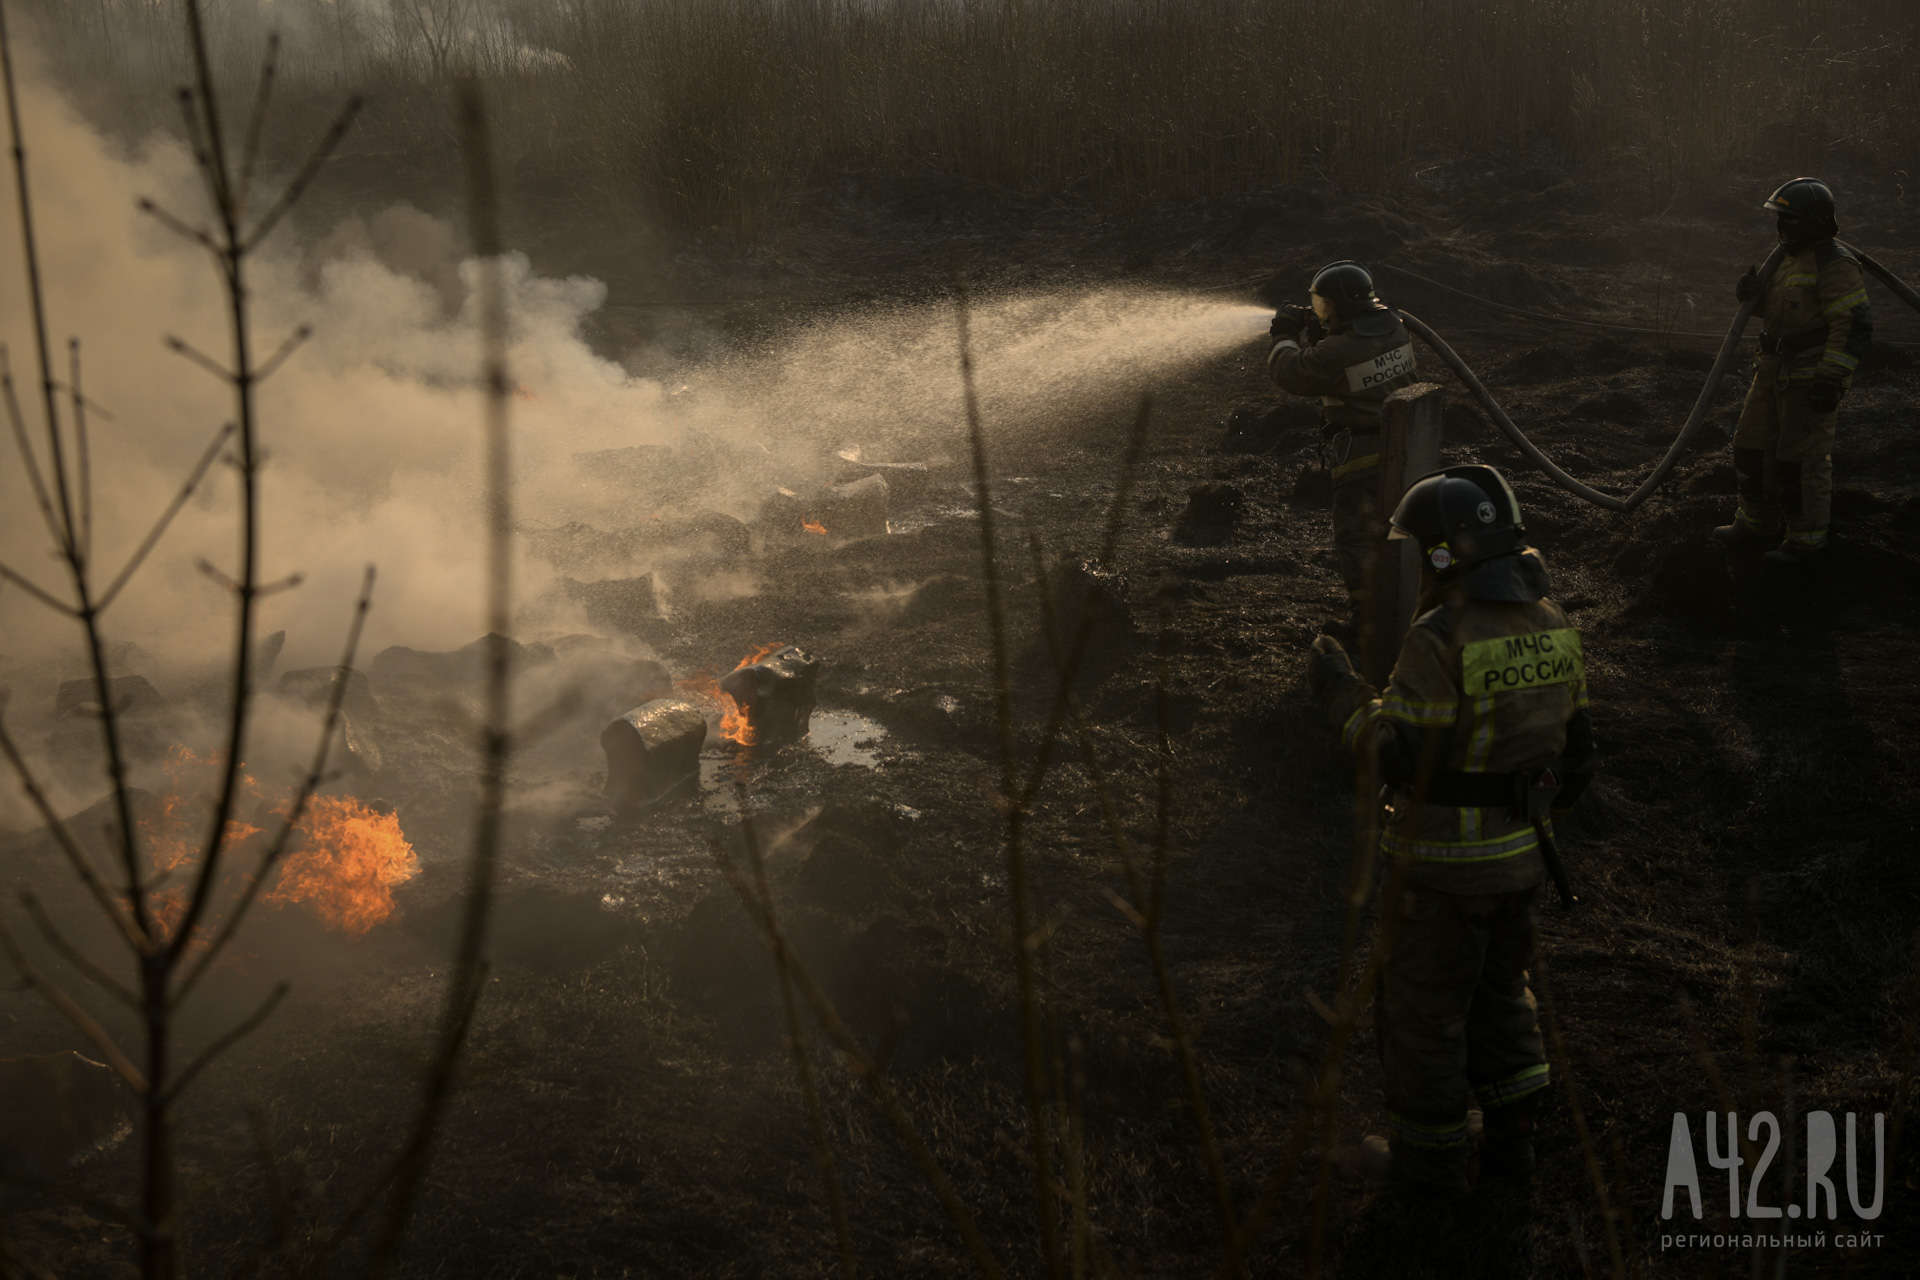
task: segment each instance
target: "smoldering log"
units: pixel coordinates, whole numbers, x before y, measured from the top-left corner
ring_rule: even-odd
[[[850,483],[831,486],[822,492],[816,504],[816,518],[828,533],[842,537],[858,537],[884,534],[888,531],[889,485],[878,473]]]
[[[625,808],[651,803],[698,773],[700,751],[707,733],[707,721],[701,711],[685,702],[662,697],[641,705],[616,719],[603,730],[600,741],[607,759],[606,798]]]
[[[720,688],[739,705],[747,720],[750,742],[756,745],[795,741],[808,735],[820,662],[796,646],[786,646],[759,661],[736,669],[720,681]]]

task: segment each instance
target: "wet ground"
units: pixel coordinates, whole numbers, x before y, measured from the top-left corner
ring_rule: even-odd
[[[1001,825],[986,798],[999,774],[978,523],[957,426],[947,422],[927,496],[881,537],[755,537],[735,564],[752,586],[727,600],[677,602],[663,628],[620,639],[684,676],[781,639],[824,659],[811,742],[755,757],[710,744],[697,782],[640,816],[605,808],[590,744],[536,745],[520,772],[483,1006],[402,1269],[418,1275],[826,1275],[836,1259],[768,957],[715,869],[714,848],[738,854],[741,783],[794,945],[885,1070],[1005,1267],[1036,1275]],[[1843,409],[1829,562],[1797,576],[1722,554],[1707,536],[1732,510],[1727,441],[1743,384],[1728,380],[1699,446],[1644,509],[1623,518],[1583,505],[1527,470],[1457,391],[1448,400],[1446,458],[1505,466],[1585,644],[1603,766],[1561,843],[1585,905],[1542,926],[1564,1055],[1630,1259],[1650,1274],[1734,1274],[1762,1264],[1747,1250],[1662,1250],[1659,1205],[1672,1115],[1719,1105],[1709,1060],[1740,1110],[1890,1112],[1910,1092],[1915,803],[1920,351],[1877,346]],[[1163,933],[1236,1202],[1244,1213],[1287,1147],[1329,1032],[1304,993],[1330,994],[1338,971],[1353,806],[1350,769],[1300,685],[1305,647],[1340,603],[1308,417],[1273,413],[1244,453],[1220,448],[1232,411],[1270,409],[1257,339],[1158,383],[1146,456],[1115,561],[1119,603],[1095,633],[1080,696],[1119,822],[1144,849],[1155,833],[1156,652],[1164,650],[1172,778]],[[1718,329],[1737,273],[1764,251],[1765,222],[1732,194],[1648,217],[1563,174],[1428,169],[1421,198],[1348,200],[1301,191],[1117,219],[1057,208],[930,214],[910,207],[825,210],[760,255],[625,279],[612,261],[613,303],[671,284],[754,302],[716,305],[715,325],[772,340],[792,318],[932,293],[956,247],[982,290],[1139,281],[1246,300],[1335,256],[1395,263],[1512,305],[1661,328]],[[458,719],[377,686],[385,735],[381,773],[355,786],[395,803],[424,863],[391,924],[349,941],[287,911],[251,934],[246,968],[220,975],[222,1007],[287,973],[295,996],[183,1103],[186,1180],[202,1187],[186,1231],[203,1273],[237,1267],[266,1248],[298,1264],[366,1191],[410,1113],[461,901],[467,777]],[[1086,760],[1063,741],[1028,825],[1049,1033],[1060,1052],[1062,1110],[1084,1120],[1093,1253],[1113,1275],[1209,1274],[1221,1235],[1143,946],[1107,895],[1126,890]],[[1316,1231],[1311,1173],[1287,1187],[1256,1255],[1256,1273],[1371,1276],[1573,1276],[1607,1270],[1608,1233],[1563,1093],[1530,1188],[1484,1183],[1459,1206],[1405,1205],[1337,1175]],[[1446,333],[1537,441],[1583,480],[1624,493],[1659,456],[1700,386],[1711,342],[1583,332],[1502,314],[1381,272],[1383,291]],[[1032,759],[1052,690],[1027,528],[1052,575],[1097,548],[1130,412],[1066,407],[1045,432],[993,440],[1018,749]],[[970,1265],[937,1201],[833,1053],[815,1054],[863,1273],[960,1276]],[[27,1198],[8,1229],[67,1275],[123,1275],[121,1237],[90,1211]],[[1881,1244],[1848,1260],[1861,1275],[1907,1275],[1920,1264],[1911,1142],[1892,1159]],[[1867,190],[1846,231],[1912,280],[1920,255],[1898,195]],[[1373,1044],[1365,1028],[1346,1052],[1336,1143],[1380,1130]],[[82,1047],[30,993],[0,993],[4,1052]],[[1239,523],[1219,540],[1173,538],[1193,487],[1224,482],[1243,495]],[[130,1195],[132,1155],[123,1143],[73,1171],[91,1193]],[[1920,321],[1876,289],[1884,338],[1920,343]],[[612,310],[604,344],[651,341],[646,312]],[[44,847],[8,837],[23,879],[47,877]],[[1842,1263],[1831,1244],[1788,1259],[1796,1275]],[[555,272],[591,266],[529,237]]]

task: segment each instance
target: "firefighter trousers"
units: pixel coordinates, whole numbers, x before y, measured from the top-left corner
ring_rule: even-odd
[[[1817,414],[1806,404],[1807,381],[1791,381],[1783,388],[1778,386],[1776,361],[1762,357],[1741,413],[1732,442],[1739,487],[1738,520],[1754,532],[1772,533],[1785,520],[1788,537],[1817,546],[1824,543],[1830,519],[1832,480],[1832,455],[1838,411]]]
[[[1453,894],[1411,883],[1402,894],[1390,954],[1383,976],[1379,1019],[1392,1164],[1396,1174],[1420,1182],[1445,1183],[1463,1177],[1468,1156],[1467,1113],[1472,1092],[1486,1109],[1532,1104],[1548,1083],[1548,1070],[1527,971],[1532,961],[1540,887],[1492,895]]]

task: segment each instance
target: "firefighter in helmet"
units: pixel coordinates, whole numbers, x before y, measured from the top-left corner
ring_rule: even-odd
[[[1390,539],[1415,539],[1422,554],[1420,611],[1404,642],[1385,691],[1377,692],[1357,675],[1339,643],[1323,635],[1315,641],[1307,682],[1349,747],[1372,756],[1389,797],[1380,843],[1400,900],[1382,903],[1381,930],[1388,950],[1376,1013],[1385,1075],[1389,1176],[1407,1189],[1454,1195],[1467,1187],[1469,1095],[1478,1095],[1484,1118],[1481,1170],[1523,1177],[1531,1171],[1533,1114],[1548,1085],[1548,1069],[1528,982],[1538,905],[1552,852],[1552,813],[1570,809],[1591,776],[1595,759],[1579,633],[1550,599],[1544,562],[1527,544],[1517,501],[1502,475],[1492,467],[1465,464],[1428,475],[1409,488],[1391,517]]]
[[[1319,269],[1310,283],[1311,310],[1293,304],[1278,309],[1269,332],[1274,342],[1266,363],[1273,382],[1288,393],[1319,397],[1322,404],[1322,459],[1333,477],[1332,522],[1338,572],[1346,589],[1355,623],[1363,616],[1366,596],[1380,548],[1377,490],[1385,400],[1390,393],[1415,382],[1415,358],[1410,336],[1396,313],[1378,298],[1371,275],[1357,263],[1339,260]]]
[[[1834,197],[1824,182],[1799,177],[1778,188],[1761,207],[1776,214],[1778,234],[1785,252],[1770,278],[1762,281],[1753,267],[1737,282],[1736,296],[1743,303],[1755,299],[1764,324],[1755,374],[1733,437],[1733,456],[1738,479],[1738,505],[1732,522],[1714,531],[1727,546],[1767,550],[1766,559],[1779,564],[1804,563],[1818,558],[1827,547],[1832,483],[1831,456],[1839,406],[1872,334],[1872,317],[1860,265],[1838,241]]]

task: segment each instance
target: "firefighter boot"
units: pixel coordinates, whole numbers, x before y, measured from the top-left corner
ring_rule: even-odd
[[[1737,510],[1732,523],[1714,528],[1713,536],[1720,544],[1736,551],[1756,552],[1779,545],[1782,529],[1778,524],[1766,525],[1748,516],[1744,510]]]
[[[1531,1175],[1535,1166],[1535,1155],[1532,1142],[1534,1123],[1534,1108],[1524,1104],[1503,1108],[1491,1108],[1485,1111],[1480,1167],[1484,1173],[1503,1177],[1523,1179]]]

